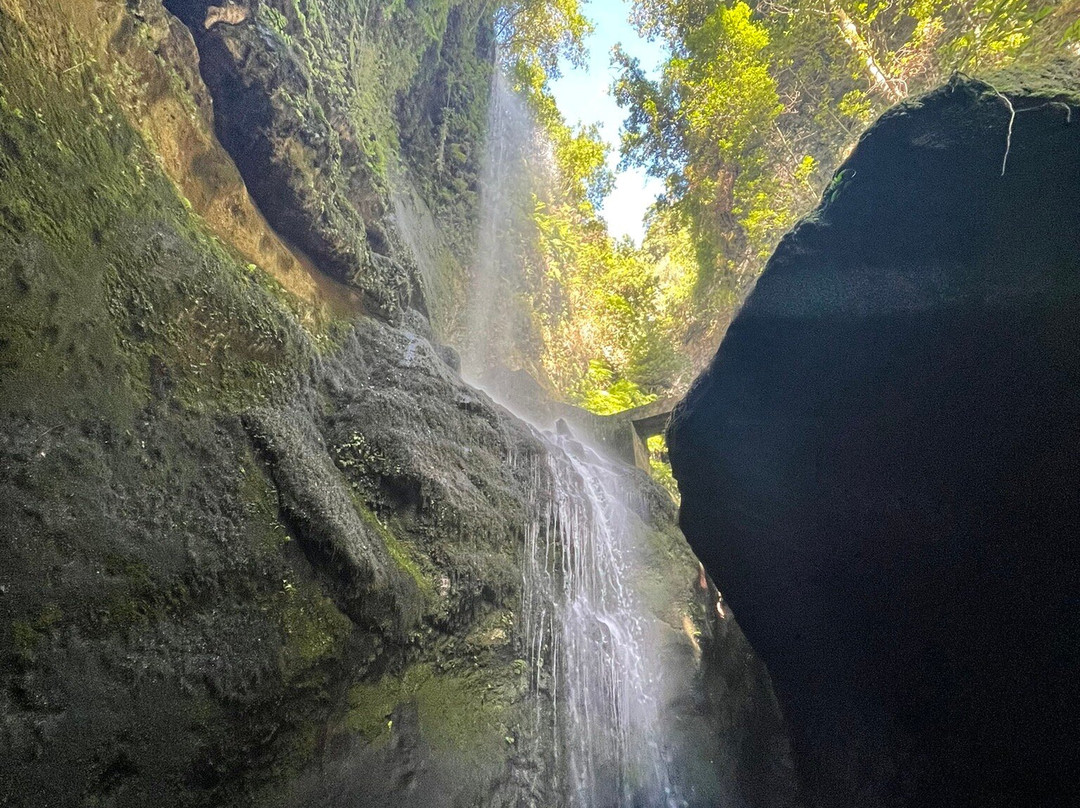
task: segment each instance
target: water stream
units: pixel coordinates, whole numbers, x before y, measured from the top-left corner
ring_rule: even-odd
[[[546,434],[549,451],[545,472],[550,486],[546,500],[538,499],[533,520],[527,525],[523,569],[522,635],[537,700],[535,735],[556,751],[555,769],[565,780],[558,790],[565,794],[569,805],[582,808],[601,806],[675,806],[683,804],[668,781],[660,703],[662,671],[649,636],[650,620],[633,585],[638,560],[635,533],[616,471],[606,461],[573,439]],[[538,725],[547,718],[551,726]]]
[[[531,229],[533,195],[547,180],[542,162],[534,158],[540,153],[533,120],[521,99],[512,92],[500,71],[496,70],[492,82],[487,124],[487,137],[480,184],[480,218],[475,261],[472,268],[465,316],[462,361],[465,374],[475,378],[486,378],[492,369],[513,366],[528,350],[530,314],[521,299],[526,285],[523,254]]]
[[[615,466],[567,432],[533,420],[548,449],[546,462],[530,468],[535,496],[523,554],[523,597],[519,637],[530,669],[535,711],[533,740],[552,757],[553,791],[572,808],[674,808],[685,805],[668,779],[661,715],[662,672],[655,639],[649,640],[653,622],[634,586],[640,564],[637,543],[639,539]],[[526,181],[544,182],[526,167],[543,161],[529,158],[536,141],[529,116],[498,75],[492,83],[487,159],[481,192],[481,226],[462,363],[469,379],[505,404],[515,398],[491,378],[490,369],[514,365],[515,347],[513,291],[523,282],[515,233],[522,232],[512,217],[523,209],[522,193],[530,191]]]

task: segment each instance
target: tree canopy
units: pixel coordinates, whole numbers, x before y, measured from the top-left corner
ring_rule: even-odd
[[[633,19],[642,35],[663,41],[669,55],[657,79],[646,76],[636,61],[620,50],[613,57],[620,73],[614,88],[618,102],[627,110],[622,143],[623,165],[641,166],[666,183],[654,222],[659,228],[686,227],[695,246],[697,304],[712,321],[698,331],[704,338],[696,360],[712,352],[731,310],[783,233],[814,204],[825,183],[866,125],[888,106],[947,79],[955,71],[979,74],[1022,58],[1033,61],[1076,44],[1080,6],[1077,2],[1037,3],[1026,0],[740,0],[636,0]]]
[[[815,204],[830,177],[866,126],[888,106],[947,79],[955,71],[982,73],[1021,59],[1032,61],[1080,45],[1080,0],[1035,3],[1028,0],[635,0],[631,17],[642,35],[663,43],[667,56],[657,76],[650,75],[625,51],[616,47],[613,93],[626,112],[621,145],[622,166],[637,166],[663,181],[664,191],[651,214],[643,246],[613,240],[598,212],[614,181],[597,127],[567,125],[548,86],[563,65],[583,62],[585,36],[592,28],[578,0],[522,1],[503,5],[497,17],[503,68],[534,118],[538,137],[528,164],[540,174],[523,206],[529,224],[528,247],[520,252],[535,371],[566,396],[600,413],[624,409],[681,389],[712,354],[734,310],[783,233]]]
[[[533,357],[521,357],[522,363],[569,399],[597,412],[613,412],[646,403],[669,389],[681,363],[673,337],[672,312],[665,304],[664,286],[649,255],[629,243],[613,240],[598,212],[615,179],[608,166],[608,148],[595,125],[568,125],[549,90],[549,81],[557,75],[561,58],[575,65],[583,54],[582,38],[592,28],[575,1],[555,3],[521,3],[503,8],[498,18],[503,65],[515,93],[525,101],[536,127],[536,140],[522,165],[532,175],[527,208],[528,230],[517,253],[524,278],[525,307],[531,315]]]

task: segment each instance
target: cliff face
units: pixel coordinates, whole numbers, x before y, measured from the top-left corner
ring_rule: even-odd
[[[475,0],[430,1],[396,7],[355,1],[337,4],[259,0],[215,6],[203,0],[169,0],[164,5],[188,26],[198,49],[200,73],[213,102],[213,124],[218,139],[232,157],[254,201],[275,231],[329,276],[361,291],[368,311],[393,321],[407,307],[426,310],[425,292],[419,267],[405,246],[391,201],[393,184],[401,185],[407,171],[439,209],[446,225],[464,225],[474,214],[493,45],[483,5]],[[458,241],[459,259],[466,242]]]
[[[556,805],[554,751],[532,736],[537,711],[518,626],[523,530],[547,503],[546,446],[536,432],[459,379],[456,355],[435,337],[453,331],[475,217],[476,181],[490,67],[490,9],[481,2],[197,2],[0,0],[0,573],[0,801],[7,805]],[[636,472],[626,472],[650,555],[649,598],[669,655],[684,661],[668,696],[681,771],[703,805],[757,787],[763,804],[789,804],[790,782],[779,753],[762,776],[749,756],[783,741],[765,678],[731,624],[714,646],[728,663],[711,690],[735,697],[724,716],[705,704],[695,658],[696,636],[709,630],[693,564],[662,492]],[[724,732],[735,740],[717,770]]]
[[[792,729],[797,763],[817,805],[828,806],[1065,805],[1077,800],[1080,620],[1080,450],[1080,136],[1076,65],[1060,64],[1033,73],[996,76],[993,86],[960,77],[947,86],[889,112],[865,134],[813,213],[783,240],[710,365],[675,414],[670,431],[671,459],[683,495],[681,525],[768,668]]]
[[[0,241],[1,489],[4,564],[0,577],[3,669],[0,794],[7,805],[290,804],[305,799],[300,775],[355,748],[363,778],[388,792],[372,804],[418,803],[441,783],[451,802],[474,805],[504,792],[545,794],[545,783],[515,781],[519,717],[526,688],[512,640],[520,577],[516,551],[534,492],[531,468],[545,453],[533,432],[461,382],[422,314],[401,307],[384,315],[401,326],[356,315],[373,300],[366,276],[336,284],[284,245],[251,202],[241,176],[212,134],[214,102],[199,78],[197,53],[188,30],[159,5],[4,3],[0,23],[2,49]]]

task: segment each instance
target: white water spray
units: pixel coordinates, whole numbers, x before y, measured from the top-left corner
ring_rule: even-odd
[[[653,623],[633,585],[640,565],[631,511],[620,489],[619,471],[593,451],[565,435],[546,432],[541,435],[548,449],[546,461],[531,461],[533,514],[526,528],[520,638],[529,667],[535,704],[533,740],[553,757],[553,792],[562,803],[576,808],[673,808],[684,804],[668,780],[660,700],[662,689],[658,644],[649,634]],[[520,195],[541,179],[522,175],[536,142],[529,116],[498,75],[493,82],[486,167],[481,195],[481,229],[470,303],[464,364],[470,379],[504,403],[519,397],[493,383],[488,370],[513,361],[516,349],[510,292],[521,280],[520,223],[513,221],[514,212],[524,210]]]
[[[525,283],[522,256],[522,241],[527,230],[533,193],[541,179],[529,158],[536,150],[536,132],[526,106],[509,88],[501,72],[497,68],[492,80],[487,125],[487,139],[480,186],[480,220],[476,258],[472,269],[466,313],[462,357],[465,373],[482,379],[494,368],[507,365],[522,355],[521,346],[529,317],[520,299]]]
[[[598,456],[570,439],[548,436],[548,466],[537,475],[538,490],[548,489],[547,502],[538,499],[533,521],[528,525],[523,570],[522,634],[537,696],[537,721],[550,720],[550,726],[536,726],[535,731],[563,756],[555,765],[566,781],[560,785],[569,805],[579,808],[602,806],[674,807],[683,804],[668,779],[660,705],[661,667],[650,637],[650,619],[633,585],[639,561],[630,510],[622,497],[618,472]],[[550,702],[550,710],[540,710],[541,694]]]

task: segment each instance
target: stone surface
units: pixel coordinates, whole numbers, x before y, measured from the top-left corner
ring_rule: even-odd
[[[542,457],[542,446],[530,429],[461,382],[418,311],[399,312],[396,330],[283,283],[208,212],[223,197],[191,192],[240,182],[206,131],[190,39],[159,6],[79,0],[68,4],[22,3],[18,15],[1,14],[0,177],[0,541],[0,802],[9,805],[306,805],[300,779],[356,749],[367,781],[393,767],[385,787],[404,805],[441,782],[449,800],[472,806],[522,786],[508,776],[518,752],[504,740],[519,720],[527,683],[516,666],[513,628],[519,588],[517,549],[533,478],[504,460]],[[198,154],[163,160],[179,141]],[[471,777],[454,778],[466,761]]]
[[[227,3],[222,6],[208,6],[203,25],[204,29],[209,29],[219,22],[230,25],[237,25],[248,19],[250,11],[247,7],[236,3]]]
[[[203,0],[165,0],[164,5],[190,28],[198,52],[200,73],[213,100],[215,133],[232,157],[252,198],[275,231],[324,274],[361,292],[368,312],[395,322],[407,308],[427,308],[424,276],[395,217],[391,197],[392,175],[402,175],[397,184],[407,184],[406,174],[428,187],[429,196],[451,195],[456,216],[469,215],[476,193],[464,193],[475,183],[482,133],[474,122],[483,119],[492,56],[484,22],[486,15],[474,0],[415,3],[406,8],[351,4],[344,8],[318,1],[305,6],[281,0],[214,6]],[[431,139],[470,158],[447,162],[440,157],[438,175],[431,179]]]
[[[227,39],[253,60],[233,77],[251,91],[254,112],[287,110],[259,137],[326,135],[333,82],[313,86],[349,54],[323,47],[316,67],[304,61],[321,44],[357,44],[332,32],[360,21],[321,2],[252,2],[250,18],[200,34],[206,2],[168,3],[194,21],[192,33],[154,1],[0,0],[0,609],[0,804],[7,806],[448,806],[557,805],[552,749],[527,743],[536,718],[519,623],[522,537],[527,521],[546,506],[545,445],[536,431],[460,379],[456,354],[437,343],[427,317],[399,296],[377,319],[359,312],[357,287],[371,311],[377,290],[334,283],[268,228],[230,156],[212,136],[217,112],[236,118],[200,80],[193,36]],[[688,549],[673,526],[669,496],[638,472],[626,472],[650,550],[649,592],[669,653],[686,663],[671,692],[671,717],[687,740],[679,762],[697,784],[754,775],[753,746],[718,763],[724,727],[738,734],[757,716],[771,729],[776,719],[761,675],[734,686],[740,720],[715,726],[696,674],[695,633],[706,628]],[[420,150],[440,131],[426,99],[453,100],[445,141],[465,145],[480,102],[464,90],[489,84],[474,62],[485,51],[482,16],[460,16],[461,5],[420,3],[371,5],[373,31],[397,43],[417,90],[403,107],[399,135]],[[437,227],[469,233],[468,169],[450,150],[440,174],[415,178],[432,223],[412,233],[423,253],[444,253]],[[308,202],[354,203],[372,176],[344,158],[313,178]],[[354,209],[335,236],[398,249],[384,219],[391,202],[378,187],[378,204]],[[315,227],[311,206],[292,209],[297,228]],[[311,84],[299,100],[260,94],[282,95]],[[204,61],[201,75],[222,80]]]
[[[669,435],[672,464],[682,492],[681,526],[772,675],[792,732],[797,762],[816,806],[857,808],[884,806],[1041,806],[1075,804],[1080,795],[1080,530],[1080,121],[1076,104],[1080,76],[1074,64],[1058,64],[1033,73],[996,76],[992,86],[965,78],[890,111],[863,137],[826,192],[820,207],[784,238],[712,362],[675,414]],[[1016,111],[1005,162],[1010,111],[1003,92]]]

